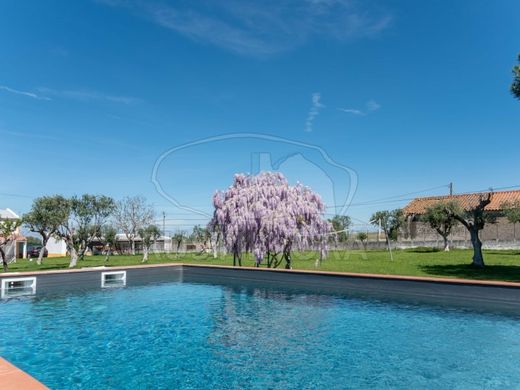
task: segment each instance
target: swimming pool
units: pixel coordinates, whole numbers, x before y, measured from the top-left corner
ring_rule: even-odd
[[[109,289],[76,288],[72,291],[57,289],[46,294],[0,301],[1,338],[0,354],[51,388],[60,389],[83,388],[93,389],[110,388],[140,389],[145,388],[295,388],[513,388],[520,384],[520,321],[518,316],[485,313],[436,305],[427,305],[312,291],[237,280],[233,282],[207,277],[203,280],[194,277]]]

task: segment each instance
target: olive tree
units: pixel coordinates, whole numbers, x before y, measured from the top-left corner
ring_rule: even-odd
[[[152,206],[148,204],[145,198],[141,196],[136,196],[134,197],[127,197],[122,200],[118,201],[114,213],[114,219],[117,226],[125,235],[130,244],[131,255],[135,255],[135,239],[140,230],[152,224],[155,214]]]
[[[6,253],[7,249],[15,239],[15,235],[21,223],[21,219],[2,219],[0,222],[0,256],[2,260],[3,269],[4,273],[8,271],[8,263]]]
[[[142,261],[143,263],[148,260],[149,254],[150,249],[155,242],[161,235],[160,229],[155,225],[150,225],[146,227],[141,229],[140,229],[138,233],[141,238],[143,247],[143,257]]]
[[[486,206],[490,204],[494,193],[490,192],[485,194],[480,194],[474,204],[464,210],[457,212],[454,210],[446,210],[449,213],[469,231],[473,249],[474,252],[472,261],[472,265],[481,268],[485,266],[482,250],[482,243],[479,236],[479,232],[483,229],[486,223],[493,223],[496,219],[496,215],[485,210]]]
[[[207,251],[208,242],[209,242],[211,246],[211,234],[210,229],[203,227],[199,225],[195,225],[192,230],[192,232],[190,236],[190,241],[194,242],[195,243],[200,243],[202,244],[202,248],[201,252],[203,252]]]
[[[41,236],[42,242],[42,248],[39,253],[37,264],[41,266],[46,246],[49,240],[57,231],[59,227],[68,217],[67,209],[61,206],[68,201],[63,196],[57,195],[40,197],[34,200],[30,211],[23,216],[22,220],[24,225],[32,232],[37,233]]]
[[[348,234],[347,230],[351,225],[351,218],[346,215],[336,215],[328,221],[332,224],[332,229],[331,236],[338,242],[345,243],[348,239]]]
[[[513,202],[506,202],[501,205],[504,215],[511,224],[513,224],[513,237],[515,242],[516,240],[516,224],[520,222],[520,201],[517,201]]]
[[[102,228],[111,214],[114,208],[114,201],[109,197],[101,195],[93,195],[85,194],[80,197],[76,196],[65,200],[60,206],[59,212],[68,216],[58,228],[55,235],[58,239],[62,239],[65,243],[70,256],[71,257],[69,267],[71,268],[77,266],[78,257],[83,257],[87,249],[90,248],[93,241],[100,238]]]
[[[426,209],[425,214],[420,218],[425,222],[429,224],[431,228],[435,230],[443,239],[444,245],[444,251],[450,251],[448,238],[453,228],[458,222],[454,215],[462,213],[459,204],[455,201],[449,201],[447,202],[439,202]]]
[[[368,239],[368,234],[365,232],[359,232],[357,235],[357,239],[361,242],[364,249],[366,250],[366,243]]]
[[[116,246],[117,240],[117,229],[111,225],[107,225],[102,227],[101,238],[104,246],[105,256],[105,262],[109,261],[109,258]]]
[[[378,211],[372,215],[371,222],[373,225],[380,226],[383,231],[385,235],[385,239],[390,255],[391,260],[393,260],[393,256],[390,241],[397,241],[400,227],[403,225],[404,220],[403,213],[401,209],[396,209],[394,210],[388,210]]]
[[[186,239],[186,233],[183,231],[179,231],[175,233],[172,238],[173,241],[176,245],[176,256],[180,255],[179,254],[180,248],[182,244]]]

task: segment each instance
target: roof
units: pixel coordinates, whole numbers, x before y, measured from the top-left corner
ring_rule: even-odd
[[[18,219],[20,218],[15,212],[8,208],[4,209],[0,209],[0,219]]]
[[[479,202],[481,196],[487,193],[470,193],[467,194],[425,197],[416,198],[403,208],[404,214],[424,214],[428,208],[439,202],[457,201],[462,208],[466,210],[469,210],[475,207]],[[491,202],[484,209],[488,211],[500,211],[503,209],[502,204],[507,203],[520,202],[520,190],[514,191],[505,191],[493,192]]]

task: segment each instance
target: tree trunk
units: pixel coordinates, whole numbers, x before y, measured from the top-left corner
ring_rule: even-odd
[[[78,259],[78,254],[75,248],[71,245],[69,248],[70,257],[71,257],[70,261],[69,268],[73,268],[76,267]]]
[[[449,241],[447,236],[443,236],[444,246],[444,250],[445,252],[449,252],[450,250]]]
[[[111,250],[109,246],[106,251],[105,262],[108,262],[109,260],[109,256],[110,258]]]
[[[143,246],[143,257],[142,261],[143,263],[147,261],[148,261],[148,256],[149,250],[147,246]]]
[[[386,242],[387,246],[390,256],[390,260],[393,261],[393,255],[391,245],[391,241],[389,235],[389,234],[386,229],[384,229],[385,237]]]
[[[478,267],[482,268],[485,266],[482,251],[482,243],[479,237],[478,231],[474,226],[470,231],[471,240],[474,252],[472,265]]]
[[[291,257],[290,253],[286,253],[285,256],[286,263],[285,268],[286,269],[292,269],[292,266]]]
[[[5,257],[5,253],[3,248],[1,246],[0,249],[0,255],[2,259],[3,271],[6,272],[8,271],[8,264]]]
[[[46,248],[47,242],[48,240],[44,238],[42,240],[42,247],[39,253],[37,261],[37,265],[41,265],[43,261],[44,253]]]
[[[135,244],[135,243],[134,239],[131,239],[131,255],[136,255]]]

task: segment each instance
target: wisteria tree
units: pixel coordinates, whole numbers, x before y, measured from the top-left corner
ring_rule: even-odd
[[[240,174],[235,175],[233,185],[226,190],[216,192],[213,199],[214,207],[214,215],[208,226],[211,231],[219,230],[227,250],[233,254],[233,265],[242,265],[242,254],[246,252],[254,253],[257,267],[265,260],[268,267],[278,267],[284,260],[286,269],[291,269],[291,253],[293,249],[306,249],[313,248],[320,251],[320,258],[325,257],[327,236],[331,229],[330,223],[323,218],[325,207],[319,195],[301,184],[290,186],[282,173],[265,172],[255,176]]]

